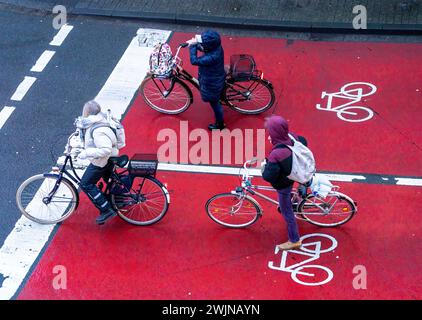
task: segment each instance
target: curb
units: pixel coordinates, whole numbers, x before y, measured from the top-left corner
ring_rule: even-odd
[[[345,23],[313,22],[268,20],[239,18],[228,18],[216,16],[202,16],[187,14],[167,13],[147,12],[105,9],[94,9],[76,5],[77,6],[68,8],[68,14],[72,15],[93,16],[129,19],[137,19],[149,22],[153,22],[200,26],[246,29],[250,29],[291,32],[318,33],[345,34],[354,34],[358,35],[362,34],[391,35],[422,35],[422,24],[388,24],[368,23],[368,29],[362,30],[353,29],[351,24]],[[25,9],[34,10],[46,13],[51,13],[54,4],[29,0],[0,0],[1,4],[17,9]]]
[[[154,22],[202,26],[223,27],[227,27],[243,29],[252,29],[282,31],[302,32],[364,34],[401,35],[422,35],[422,24],[374,24],[368,23],[368,29],[362,30],[357,30],[352,28],[352,24],[342,23],[311,22],[291,21],[266,20],[238,18],[229,18],[214,16],[201,16],[186,14],[177,14],[146,12],[139,12],[119,10],[81,8],[75,7],[72,12],[75,15],[100,16],[107,17],[137,19]]]

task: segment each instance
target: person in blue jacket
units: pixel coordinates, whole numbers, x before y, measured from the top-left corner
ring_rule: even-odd
[[[224,65],[224,51],[221,44],[221,37],[216,31],[208,30],[186,42],[190,45],[190,58],[191,64],[199,67],[198,71],[201,97],[204,102],[209,102],[215,114],[215,122],[207,127],[211,130],[217,129],[221,130],[225,128],[225,125],[223,117],[223,109],[220,100],[221,95],[224,88],[226,75]],[[202,52],[204,54],[198,56],[198,51]]]

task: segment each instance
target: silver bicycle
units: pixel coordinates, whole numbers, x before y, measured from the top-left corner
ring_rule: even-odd
[[[263,199],[277,206],[279,211],[277,200],[258,191],[264,191],[275,192],[276,190],[269,186],[257,185],[252,184],[253,177],[250,173],[251,165],[256,163],[258,159],[253,159],[245,162],[243,168],[240,169],[241,185],[237,187],[229,193],[217,194],[208,200],[205,207],[207,213],[212,220],[223,226],[233,228],[242,228],[247,227],[255,223],[263,214],[263,209],[254,196]],[[308,192],[306,187],[307,195],[301,196],[296,188],[293,188],[291,193],[293,207],[296,218],[303,220],[320,227],[336,227],[342,225],[351,220],[357,211],[357,204],[348,196],[342,193],[338,192],[339,187],[335,185],[325,198]]]

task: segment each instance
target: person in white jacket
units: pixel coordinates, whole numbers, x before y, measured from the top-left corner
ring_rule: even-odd
[[[93,100],[86,103],[83,108],[83,115],[76,122],[76,126],[82,130],[82,140],[84,144],[84,149],[77,157],[81,159],[88,159],[90,163],[81,179],[80,187],[86,193],[96,207],[100,210],[100,214],[96,219],[96,223],[100,225],[105,223],[106,220],[116,215],[116,213],[111,206],[109,202],[97,186],[98,181],[102,178],[107,183],[113,170],[113,164],[109,162],[109,158],[118,156],[117,139],[115,132],[110,127],[105,114],[101,112],[101,108],[99,104]]]

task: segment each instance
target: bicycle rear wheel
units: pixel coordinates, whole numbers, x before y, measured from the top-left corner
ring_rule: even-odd
[[[134,177],[130,192],[121,194],[111,194],[111,200],[112,204],[117,211],[119,216],[124,220],[129,223],[140,226],[144,226],[151,225],[160,221],[164,217],[167,212],[169,207],[168,194],[167,189],[156,179],[152,177]]]
[[[58,188],[54,194],[51,194],[58,180],[58,176],[51,175],[47,176],[40,174],[32,177],[23,182],[17,191],[16,196],[17,205],[22,214],[29,219],[40,224],[55,224],[64,221],[73,213],[77,206],[79,199],[77,191],[69,181],[63,177]]]
[[[314,225],[322,227],[334,227],[342,225],[350,221],[357,211],[355,204],[346,196],[337,192],[332,192],[324,199],[315,196],[311,194],[300,203],[298,211],[306,221]]]
[[[169,78],[157,78],[149,76],[141,83],[140,90],[141,94],[144,100],[150,107],[159,112],[166,114],[178,114],[184,112],[191,104],[193,99],[191,91],[184,83],[177,79]],[[174,86],[171,85],[174,80]]]
[[[235,110],[243,114],[260,114],[272,107],[275,101],[275,95],[271,86],[265,81],[259,78],[255,78],[247,81],[236,82],[227,84],[223,96],[228,105]]]
[[[223,226],[233,228],[243,228],[251,225],[257,221],[262,214],[261,210],[257,204],[247,196],[243,197],[238,195],[234,195],[230,193],[225,193],[216,195],[208,200],[205,207],[208,215],[215,222]]]

